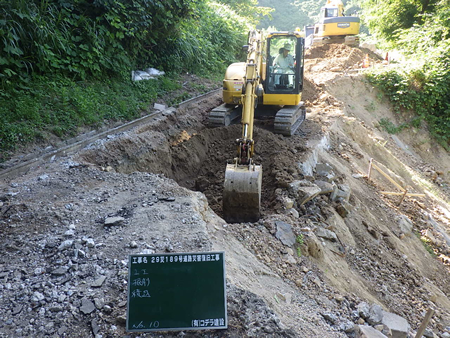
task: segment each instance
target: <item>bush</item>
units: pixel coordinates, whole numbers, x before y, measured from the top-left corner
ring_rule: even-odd
[[[445,149],[450,149],[450,88],[448,84],[450,80],[450,56],[443,56],[436,59],[432,62],[427,63],[418,68],[414,68],[401,70],[397,69],[379,72],[372,72],[367,74],[369,81],[382,89],[390,99],[394,106],[397,112],[406,111],[412,111],[416,116],[410,124],[416,126],[420,124],[420,120],[425,120],[428,124],[431,133]]]
[[[0,143],[1,161],[7,158],[6,152],[32,141],[48,139],[52,134],[63,138],[75,135],[82,126],[95,127],[109,120],[128,120],[138,117],[148,104],[167,91],[173,90],[177,82],[168,77],[153,81],[130,82],[129,75],[131,71],[154,67],[169,73],[189,72],[205,76],[223,74],[226,67],[237,58],[246,39],[249,28],[247,22],[253,22],[241,16],[230,5],[210,0],[135,0],[131,1],[85,0],[62,1],[58,0],[0,0],[0,106]],[[254,16],[261,11],[251,11],[252,0],[246,4],[247,12]],[[175,100],[184,100],[187,94],[183,93]],[[241,6],[231,1],[237,8]]]
[[[108,0],[97,0],[93,1],[79,0],[68,2],[63,2],[56,0],[0,0],[0,47],[4,53],[0,59],[0,70],[3,88],[18,81],[25,82],[30,75],[43,74],[63,74],[74,79],[99,78],[143,65],[148,66],[153,59],[162,54],[157,45],[164,39],[179,35],[175,27],[182,21],[190,17],[196,5],[200,0],[179,1],[175,0],[112,2]]]

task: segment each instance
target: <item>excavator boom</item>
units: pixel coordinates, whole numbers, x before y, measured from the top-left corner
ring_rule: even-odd
[[[259,219],[260,213],[262,170],[261,166],[253,164],[253,154],[254,150],[253,129],[255,105],[257,98],[256,93],[256,89],[259,85],[260,77],[259,73],[262,65],[262,53],[264,41],[261,36],[261,31],[251,31],[249,34],[249,41],[245,74],[244,78],[243,93],[241,97],[242,107],[242,116],[241,121],[242,129],[241,138],[236,140],[237,150],[237,156],[234,160],[234,164],[228,164],[226,168],[223,197],[223,209],[224,219],[228,222],[253,222]]]

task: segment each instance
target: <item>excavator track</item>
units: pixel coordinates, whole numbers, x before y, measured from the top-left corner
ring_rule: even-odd
[[[299,105],[293,106],[286,106],[278,111],[275,117],[274,124],[274,132],[278,134],[289,136],[294,135],[297,130],[305,119],[306,115],[306,109],[302,101]]]
[[[312,46],[320,46],[328,44],[343,44],[354,47],[358,47],[359,45],[359,37],[357,36],[330,36],[326,37],[314,38],[312,42]]]
[[[223,104],[213,109],[209,114],[208,119],[208,125],[211,127],[220,127],[229,126],[236,118],[240,116],[241,113],[239,108],[234,105],[227,104]]]

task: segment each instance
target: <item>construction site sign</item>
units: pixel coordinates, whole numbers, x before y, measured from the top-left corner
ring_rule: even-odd
[[[200,252],[198,253],[186,253],[154,254],[148,255],[142,254],[129,256],[128,296],[127,322],[126,327],[128,332],[140,331],[194,330],[207,329],[227,329],[225,267],[224,252]]]

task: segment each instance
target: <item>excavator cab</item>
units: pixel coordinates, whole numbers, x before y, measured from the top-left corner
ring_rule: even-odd
[[[261,47],[258,53],[261,60],[256,62],[260,84],[255,89],[255,107],[274,107],[279,109],[258,109],[255,114],[256,118],[275,115],[274,126],[274,132],[288,136],[293,135],[305,118],[305,111],[301,99],[303,84],[304,54],[305,44],[304,35],[300,30],[289,32],[271,32],[264,36],[260,42]],[[227,126],[242,116],[241,110],[235,107],[242,107],[245,83],[245,75],[247,62],[237,62],[230,65],[227,69],[223,83],[223,100],[224,104],[212,110],[208,117],[208,124],[213,127]]]
[[[304,53],[303,38],[292,35],[274,35],[267,39],[267,51],[268,55],[266,65],[266,79],[265,94],[289,94],[300,95],[303,85],[303,55]]]

